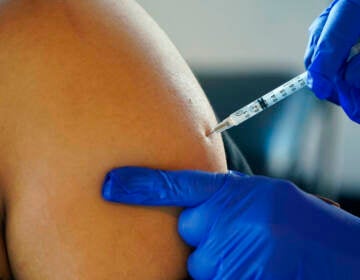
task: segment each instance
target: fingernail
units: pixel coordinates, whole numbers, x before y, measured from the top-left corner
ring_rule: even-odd
[[[122,176],[122,174],[121,170],[113,170],[107,174],[103,184],[102,195],[104,199],[110,201],[115,202],[119,202],[123,200],[124,196],[130,193],[129,189],[133,189],[131,185],[131,178],[132,177],[126,178],[130,180],[124,180],[124,176]]]
[[[105,200],[112,200],[112,187],[113,183],[109,174],[108,174],[105,179],[104,183],[103,184],[102,195]]]
[[[149,172],[146,168],[140,168],[124,167],[122,168],[114,169],[107,174],[103,185],[102,195],[104,199],[110,201],[114,202],[133,203],[145,200],[148,187],[151,183],[149,185],[148,181],[152,182],[151,181],[148,174]]]

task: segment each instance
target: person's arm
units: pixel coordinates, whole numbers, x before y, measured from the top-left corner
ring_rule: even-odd
[[[179,207],[148,208],[111,205],[100,198],[102,180],[106,171],[117,166],[134,165],[173,169],[189,168],[225,172],[226,168],[224,152],[220,136],[208,139],[206,133],[217,121],[198,83],[182,58],[164,34],[145,12],[134,1],[79,0],[75,1],[13,0],[0,5],[0,113],[1,119],[0,142],[2,182],[6,203],[6,243],[13,272],[16,279],[182,279],[186,274],[186,260],[189,250],[177,235],[176,226]]]

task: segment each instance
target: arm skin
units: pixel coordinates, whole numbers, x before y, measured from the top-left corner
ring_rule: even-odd
[[[118,166],[135,165],[169,169],[195,169],[226,172],[225,156],[220,136],[206,138],[206,133],[217,121],[199,85],[183,59],[161,30],[134,1],[107,0],[47,1],[13,0],[0,3],[0,114],[1,118],[0,143],[0,175],[4,194],[6,217],[6,242],[11,267],[16,279],[183,279],[186,275],[186,259],[190,251],[178,236],[176,226],[179,209],[174,207],[148,208],[108,204],[100,196],[103,178],[107,171]]]

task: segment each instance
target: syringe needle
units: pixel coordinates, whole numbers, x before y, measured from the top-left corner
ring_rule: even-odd
[[[233,122],[228,118],[227,118],[221,122],[214,127],[207,135],[208,137],[214,133],[220,133],[234,126]]]
[[[213,128],[211,131],[206,134],[207,137],[209,137],[216,132]]]

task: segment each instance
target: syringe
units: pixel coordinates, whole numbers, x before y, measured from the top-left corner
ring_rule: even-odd
[[[242,123],[256,115],[260,113],[271,106],[277,103],[296,92],[306,87],[307,72],[304,72],[282,85],[266,94],[254,101],[231,114],[225,119],[214,127],[210,132],[208,136],[216,132],[220,133]],[[351,60],[354,56],[360,53],[360,43],[357,43],[351,50],[349,57],[347,61]]]
[[[307,72],[304,72],[296,77],[254,101],[231,114],[225,119],[217,125],[215,127],[209,134],[209,135],[216,132],[220,133],[232,127],[240,124],[260,113],[271,106],[279,102],[289,96],[298,91],[306,86],[306,82]]]

